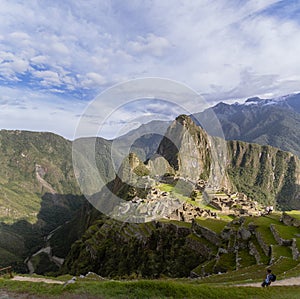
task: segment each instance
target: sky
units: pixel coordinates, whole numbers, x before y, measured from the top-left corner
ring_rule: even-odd
[[[126,1],[122,0],[34,1],[0,0],[0,128],[53,132],[73,140],[80,119],[89,106],[97,97],[101,108],[97,117],[107,125],[101,134],[107,138],[114,137],[113,123],[119,131],[127,120],[141,119],[150,114],[155,115],[161,103],[152,101],[134,106],[122,102],[116,103],[114,116],[109,120],[104,112],[109,100],[98,97],[107,90],[129,80],[152,77],[164,78],[182,83],[201,95],[209,107],[220,101],[231,103],[254,96],[275,97],[300,91],[300,1],[244,0],[197,0],[193,1],[175,0],[164,0]],[[158,113],[161,119],[171,119],[178,112],[171,104],[164,109],[165,101]],[[198,112],[207,106],[200,103],[191,110]]]

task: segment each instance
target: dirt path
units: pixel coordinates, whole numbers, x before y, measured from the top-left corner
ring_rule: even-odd
[[[42,282],[52,284],[65,284],[63,283],[65,282],[56,280],[44,278],[30,277],[16,276],[11,280],[21,281],[38,282]]]
[[[63,284],[66,282],[50,279],[46,278],[30,277],[19,276],[15,276],[12,280],[21,281],[40,282],[42,282],[52,284]],[[276,282],[272,282],[272,286],[289,286],[296,285],[300,286],[300,276],[298,277],[294,277],[281,280],[277,280]],[[257,282],[259,283],[255,283],[239,284],[235,286],[242,286],[257,287],[261,287],[261,282]]]
[[[274,282],[272,282],[271,286],[291,286],[295,285],[300,286],[300,276],[298,277],[294,277],[281,280],[278,280]],[[243,284],[236,285],[238,286],[242,286],[257,287],[261,287],[261,282],[257,283],[253,283]]]

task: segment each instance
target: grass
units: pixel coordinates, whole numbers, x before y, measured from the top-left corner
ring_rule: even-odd
[[[232,284],[250,282],[254,282],[261,281],[266,271],[266,265],[255,265],[233,271],[229,271],[220,275],[216,274],[216,275],[209,276],[202,279],[202,283],[220,283],[224,284],[225,283]]]
[[[300,270],[300,263],[298,263],[295,265],[290,265],[290,269],[289,267],[285,272],[284,270],[282,276],[283,278],[299,276]],[[294,263],[295,264],[295,261],[293,261]]]
[[[293,211],[289,211],[285,213],[287,214],[294,218],[298,220],[300,220],[300,211],[296,210],[291,210]]]
[[[270,230],[270,224],[281,224],[278,217],[273,216],[267,216],[263,217],[248,217],[245,222],[245,225],[248,224],[252,223],[258,226],[257,230],[261,235],[264,242],[268,245],[273,245],[277,244],[277,243],[271,231]]]
[[[210,283],[221,284],[219,283],[234,284],[243,283],[258,282],[262,281],[262,280],[265,275],[267,268],[271,268],[273,272],[277,275],[278,280],[290,277],[299,276],[300,272],[300,266],[299,262],[286,257],[280,257],[271,265],[254,265],[247,267],[241,268],[238,270],[233,271],[229,271],[220,275],[212,275],[201,279],[201,283],[210,284]]]
[[[217,220],[209,218],[197,218],[195,222],[202,226],[207,228],[219,234],[223,231],[224,227],[228,224],[228,222],[223,220]]]
[[[221,270],[224,269],[235,270],[236,266],[236,257],[235,253],[225,253],[227,254],[222,254],[217,261],[215,266]]]
[[[274,224],[274,227],[276,231],[277,231],[281,238],[286,239],[298,238],[299,237],[295,237],[300,234],[300,228],[297,228],[292,226],[280,225]]]
[[[292,257],[292,252],[290,248],[289,247],[277,245],[273,245],[272,247],[273,249],[272,254],[273,258],[277,259],[281,257],[293,258]]]
[[[165,192],[172,192],[174,188],[174,186],[170,184],[165,184],[166,183],[162,184],[159,184],[158,187],[159,190]]]
[[[261,259],[260,258],[260,262],[265,263],[263,264],[268,264],[270,258],[267,256],[265,254],[261,246],[258,242],[256,238],[252,238],[252,240],[251,240],[257,250],[259,254]]]
[[[0,289],[16,293],[24,293],[32,295],[36,295],[53,298],[71,298],[75,295],[82,297],[107,298],[175,298],[220,299],[233,298],[237,299],[242,298],[256,298],[293,299],[299,298],[300,287],[271,287],[267,289],[258,288],[229,286],[222,284],[212,284],[203,283],[198,280],[176,280],[172,279],[160,280],[117,281],[100,281],[96,282],[86,281],[87,282],[79,281],[74,284],[66,286],[41,283],[23,282],[13,281],[5,279],[0,279]]]
[[[167,223],[175,225],[179,227],[191,228],[192,224],[193,223],[181,221],[175,220],[171,220],[163,219],[161,220],[160,221],[160,222]]]
[[[189,237],[186,238],[189,238],[198,242],[201,243],[201,244],[206,246],[211,249],[212,253],[215,254],[217,253],[218,249],[219,248],[212,243],[207,240],[203,237],[199,237],[199,236],[193,233],[187,236]],[[213,260],[214,262],[216,261],[214,260]],[[202,266],[202,264],[199,265]]]
[[[277,279],[282,279],[287,277],[298,276],[299,276],[299,272],[296,274],[295,275],[287,274],[290,270],[295,268],[298,264],[299,266],[299,261],[296,261],[290,258],[289,258],[282,256],[270,267],[272,267],[272,271],[277,274]]]
[[[235,216],[231,215],[224,214],[220,213],[218,213],[218,217],[222,220],[227,222],[231,222],[234,218],[235,220]]]
[[[248,250],[244,249],[245,250],[241,250],[238,252],[238,256],[240,259],[239,261],[240,267],[247,267],[252,265],[256,263],[254,256],[250,255]]]

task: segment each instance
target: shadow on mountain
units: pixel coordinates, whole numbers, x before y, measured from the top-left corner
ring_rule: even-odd
[[[54,230],[58,230],[63,224],[70,222],[73,218],[77,218],[77,223],[79,224],[78,214],[84,213],[84,210],[91,210],[91,208],[83,196],[68,194],[55,194],[45,193],[42,197],[40,210],[37,216],[37,221],[33,224],[25,220],[19,220],[11,224],[0,222],[0,258],[2,267],[9,266],[13,266],[13,270],[17,272],[27,272],[28,270],[24,262],[26,258],[37,252],[38,250],[53,242],[49,242],[50,237]],[[63,246],[58,244],[56,249],[56,253],[60,247],[64,247],[61,257],[67,252],[73,242],[80,237],[81,230],[69,228],[68,232],[60,235]]]

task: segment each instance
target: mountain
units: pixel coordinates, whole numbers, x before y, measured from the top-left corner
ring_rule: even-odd
[[[300,94],[293,94],[271,99],[262,99],[258,97],[253,97],[248,99],[243,103],[228,104],[221,102],[215,106],[202,112],[190,115],[197,125],[205,124],[205,129],[209,135],[222,137],[228,140],[238,140],[265,145],[270,145],[295,154],[300,156],[299,134],[300,120]],[[142,126],[120,137],[125,146],[129,144],[133,144],[131,151],[136,152],[143,161],[151,157],[156,151],[163,136],[156,132],[165,132],[171,122],[153,121]],[[222,129],[216,129],[220,125]],[[122,147],[120,142],[120,148]]]
[[[124,161],[116,178],[110,184],[109,189],[128,202],[125,207],[135,206],[145,220],[157,215],[154,211],[160,210],[158,204],[155,209],[151,209],[151,203],[172,200],[176,202],[171,213],[146,223],[131,223],[102,218],[96,219],[76,242],[72,246],[59,273],[71,273],[77,275],[92,271],[104,276],[115,277],[159,277],[163,275],[177,277],[192,275],[199,276],[231,270],[252,265],[273,263],[285,258],[296,265],[299,251],[297,229],[291,228],[293,221],[282,224],[279,214],[265,214],[263,206],[270,205],[285,209],[299,208],[300,188],[300,162],[297,156],[272,147],[238,141],[226,141],[210,136],[187,116],[181,115],[170,125],[161,141],[156,154],[143,164],[136,154],[131,153]],[[155,183],[139,190],[133,183],[137,181],[135,175],[149,180],[154,179]],[[251,209],[254,213],[249,217]],[[210,197],[204,196],[209,192]]]
[[[37,221],[37,215],[41,207],[41,198],[47,193],[55,195],[56,194],[70,194],[79,195],[80,191],[76,182],[72,167],[71,150],[72,143],[57,135],[50,133],[36,133],[24,131],[10,131],[2,130],[0,133],[0,161],[1,165],[0,170],[0,201],[1,207],[0,216],[0,220],[4,222],[12,222],[19,219],[23,219],[33,223]]]
[[[161,121],[155,120],[142,125],[136,129],[132,130],[126,134],[117,138],[113,141],[118,148],[120,152],[124,153],[127,151],[131,152],[135,152],[143,161],[145,161],[155,154],[160,143],[164,135],[170,124],[170,122],[166,121]]]
[[[300,156],[300,146],[299,142],[300,138],[300,94],[295,94],[273,99],[261,99],[257,97],[248,99],[244,104],[237,103],[229,105],[222,102],[211,108],[203,112],[194,115],[195,118],[209,123],[210,111],[212,110],[220,121],[224,135],[226,140],[238,140],[255,143],[263,145],[270,145],[295,154]],[[214,125],[212,122],[210,127],[213,129]],[[208,129],[208,133],[211,133]]]

